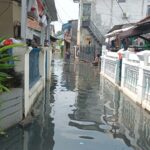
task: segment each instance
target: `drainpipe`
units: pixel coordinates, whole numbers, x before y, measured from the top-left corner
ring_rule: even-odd
[[[26,35],[27,21],[27,0],[21,0],[21,7],[22,5],[21,12],[21,37],[24,42],[26,42]]]

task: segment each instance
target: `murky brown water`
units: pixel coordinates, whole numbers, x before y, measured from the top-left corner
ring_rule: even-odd
[[[37,113],[36,117],[32,124],[23,130],[17,126],[8,131],[8,137],[0,137],[0,150],[150,150],[150,115],[117,90],[109,81],[99,76],[99,69],[94,67],[90,64],[84,63],[65,63],[61,58],[55,58],[53,64],[51,86],[49,83],[45,90],[38,99],[38,101],[34,108]]]

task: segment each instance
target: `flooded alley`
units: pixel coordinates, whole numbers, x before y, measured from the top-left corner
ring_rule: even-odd
[[[150,115],[145,111],[135,104],[127,97],[124,95],[107,80],[100,76],[99,71],[99,67],[93,67],[90,63],[78,62],[73,62],[67,63],[61,58],[56,56],[52,62],[52,68],[51,83],[47,83],[47,87],[38,98],[38,100],[32,111],[33,115],[33,122],[23,129],[18,126],[16,126],[8,130],[5,137],[0,137],[0,150],[150,150]]]

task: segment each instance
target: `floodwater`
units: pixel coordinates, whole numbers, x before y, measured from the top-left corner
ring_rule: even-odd
[[[17,126],[8,130],[6,137],[0,137],[0,150],[150,150],[150,115],[145,111],[135,104],[127,97],[121,93],[107,80],[100,76],[98,67],[94,67],[88,63],[77,62],[65,63],[61,58],[57,57],[53,60],[52,67],[52,75],[51,84],[47,84],[46,88],[38,98],[33,110],[35,117],[32,123],[24,129]]]

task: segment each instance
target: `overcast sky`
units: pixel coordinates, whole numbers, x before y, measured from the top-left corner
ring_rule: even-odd
[[[56,31],[62,30],[61,29],[62,24],[67,22],[68,20],[77,19],[78,19],[79,5],[78,3],[74,3],[73,0],[55,0],[56,7],[58,14],[58,21],[53,23],[55,26]]]

